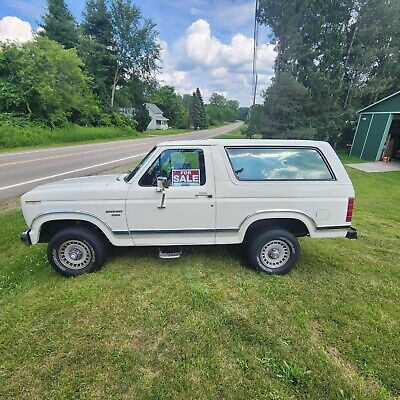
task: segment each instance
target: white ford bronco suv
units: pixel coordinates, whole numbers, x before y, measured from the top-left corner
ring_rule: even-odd
[[[284,274],[291,270],[299,260],[300,250],[297,237],[308,236],[312,238],[357,237],[357,232],[351,225],[354,197],[353,186],[343,166],[329,143],[317,141],[283,140],[212,140],[165,142],[153,148],[131,172],[122,175],[94,176],[68,179],[40,186],[23,195],[21,199],[23,213],[28,227],[20,237],[26,244],[48,243],[48,260],[56,271],[67,276],[73,276],[97,270],[105,262],[107,245],[122,246],[159,246],[161,258],[179,257],[183,245],[243,244],[248,254],[249,263],[261,271],[270,274]]]

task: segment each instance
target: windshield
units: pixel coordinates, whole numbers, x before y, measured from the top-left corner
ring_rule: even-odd
[[[129,172],[128,171],[128,175],[123,179],[127,182],[129,182],[135,175],[151,156],[155,150],[156,148],[157,147],[153,147],[149,152],[138,164],[134,169]]]

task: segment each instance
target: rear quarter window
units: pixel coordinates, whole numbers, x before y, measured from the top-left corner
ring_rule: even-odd
[[[320,151],[314,148],[304,148],[250,147],[243,148],[237,147],[227,147],[226,151],[237,180],[244,181],[290,180],[295,181],[330,181],[335,179],[331,169]]]

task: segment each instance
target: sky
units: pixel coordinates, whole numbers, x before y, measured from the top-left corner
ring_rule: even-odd
[[[153,19],[157,25],[162,52],[161,69],[157,77],[160,83],[174,86],[179,94],[192,93],[199,86],[206,101],[214,91],[224,95],[230,99],[237,99],[244,106],[251,104],[252,98],[251,94],[253,41],[254,0],[135,0],[134,3],[140,7],[144,17]],[[33,33],[38,27],[41,17],[46,11],[46,0],[0,0],[0,40],[11,40],[23,42],[31,39]],[[258,85],[257,102],[262,102],[262,90],[269,86],[274,73],[273,68],[276,55],[273,45],[269,43],[270,39],[270,30],[266,27],[260,27],[258,57]],[[78,22],[81,21],[85,0],[67,0],[67,5]]]

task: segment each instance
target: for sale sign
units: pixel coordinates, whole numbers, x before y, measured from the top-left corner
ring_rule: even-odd
[[[200,186],[200,170],[198,169],[173,169],[172,172],[172,186]]]

